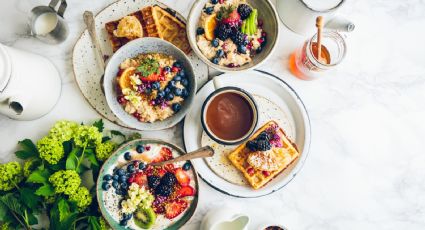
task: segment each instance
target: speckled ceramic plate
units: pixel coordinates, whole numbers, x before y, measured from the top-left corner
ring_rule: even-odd
[[[101,115],[110,121],[118,125],[129,128],[126,124],[119,120],[113,113],[108,106],[104,95],[101,88],[100,81],[102,73],[98,66],[95,53],[92,42],[87,30],[85,30],[74,46],[72,60],[75,79],[83,95],[91,106]],[[109,56],[113,54],[106,30],[104,29],[105,23],[116,20],[123,17],[144,7],[156,4],[164,8],[169,8],[157,0],[121,0],[111,4],[101,11],[95,17],[95,21],[96,31],[99,37],[101,48],[103,54]],[[188,56],[191,61],[197,79],[198,85],[202,85],[208,80],[208,67],[196,55],[193,50]],[[184,17],[177,12],[175,16],[184,21],[186,21]]]
[[[105,192],[102,188],[103,176],[107,174],[112,174],[113,170],[121,165],[125,164],[124,153],[129,152],[132,154],[139,154],[134,150],[137,145],[164,145],[172,149],[173,153],[180,155],[186,154],[183,150],[174,145],[161,140],[147,139],[138,139],[130,142],[122,146],[113,153],[103,165],[99,173],[96,186],[96,190],[99,206],[103,216],[112,228],[112,229],[119,230],[129,229],[128,227],[120,226],[118,218],[116,213],[112,213],[108,210],[114,209],[115,206],[118,207],[119,203],[115,197],[110,197],[111,194]],[[197,192],[191,201],[187,210],[175,218],[178,218],[170,225],[165,227],[160,225],[161,218],[165,218],[162,216],[157,216],[157,220],[152,229],[158,229],[176,230],[181,228],[186,223],[187,223],[194,214],[197,207],[199,194],[199,189],[198,176],[194,165],[190,170],[192,171],[191,186],[193,186]]]
[[[288,136],[297,146],[300,152],[300,157],[281,173],[262,188],[255,190],[250,187],[227,160],[227,154],[237,146],[223,146],[203,136],[204,132],[201,123],[201,107],[206,97],[215,90],[212,80],[206,84],[198,91],[190,111],[186,116],[184,123],[184,143],[187,151],[192,151],[200,147],[204,144],[209,143],[216,151],[215,157],[207,160],[201,159],[196,159],[192,161],[196,168],[201,178],[211,186],[220,191],[226,194],[238,197],[258,197],[270,194],[280,189],[290,182],[300,170],[307,157],[310,145],[310,123],[308,115],[304,105],[302,101],[293,89],[289,85],[279,78],[266,72],[256,71],[243,72],[245,73],[224,74],[217,77],[220,86],[236,86],[245,90],[253,94],[259,109],[259,120],[256,130],[269,120],[275,120],[284,129]]]

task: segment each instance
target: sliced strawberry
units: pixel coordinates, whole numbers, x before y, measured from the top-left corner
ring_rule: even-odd
[[[145,186],[147,183],[147,177],[144,173],[140,172],[139,172],[134,175],[133,183],[137,183],[140,186]]]
[[[182,213],[188,206],[188,202],[184,200],[178,199],[177,199],[165,205],[165,217],[168,219],[172,219],[176,217]]]
[[[181,186],[188,186],[190,182],[190,178],[189,177],[186,173],[185,171],[180,168],[179,168],[175,170],[175,175],[177,179],[177,180]]]
[[[174,172],[175,167],[174,166],[173,164],[166,164],[164,167],[165,170],[169,172]]]
[[[241,24],[241,18],[238,12],[237,13],[237,9],[235,9],[230,13],[229,13],[227,17],[222,19],[222,23],[232,25],[230,26],[235,26]]]
[[[160,153],[164,158],[164,160],[169,160],[173,158],[171,149],[170,149],[166,147],[162,147]]]
[[[157,175],[161,177],[164,176],[167,171],[165,170],[166,169],[160,168],[155,169],[157,170]]]
[[[142,80],[144,82],[150,82],[159,81],[162,75],[162,70],[161,70],[157,72],[160,72],[158,73],[153,73],[148,76],[140,76],[140,80]]]
[[[184,186],[180,188],[177,192],[177,197],[182,197],[191,196],[195,195],[195,189],[190,186]]]

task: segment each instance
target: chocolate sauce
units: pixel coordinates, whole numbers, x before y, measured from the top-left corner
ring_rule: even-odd
[[[253,123],[253,110],[249,102],[242,96],[236,93],[230,92],[225,92],[214,97],[210,103],[207,109],[206,114],[206,122],[211,132],[221,139],[226,140],[235,140],[240,138],[247,134],[251,127]]]

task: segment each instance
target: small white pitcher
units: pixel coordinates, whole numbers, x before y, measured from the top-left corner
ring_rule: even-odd
[[[58,71],[49,60],[41,56],[32,53],[26,52],[0,44],[0,113],[16,120],[34,120],[48,113],[54,106],[58,100],[61,90],[61,80]]]
[[[237,210],[230,207],[222,207],[220,208],[214,209],[210,211],[204,216],[200,229],[203,230],[247,230],[250,222],[250,218],[246,215],[241,213]]]

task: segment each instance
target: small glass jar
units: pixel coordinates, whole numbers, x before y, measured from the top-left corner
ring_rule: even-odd
[[[317,33],[310,39],[304,42],[304,45],[296,50],[290,55],[289,68],[292,74],[303,80],[314,80],[326,74],[326,70],[334,69],[344,59],[346,52],[346,45],[344,37],[336,31],[324,31],[322,34],[321,46],[322,46],[320,62],[318,59],[317,54]]]

